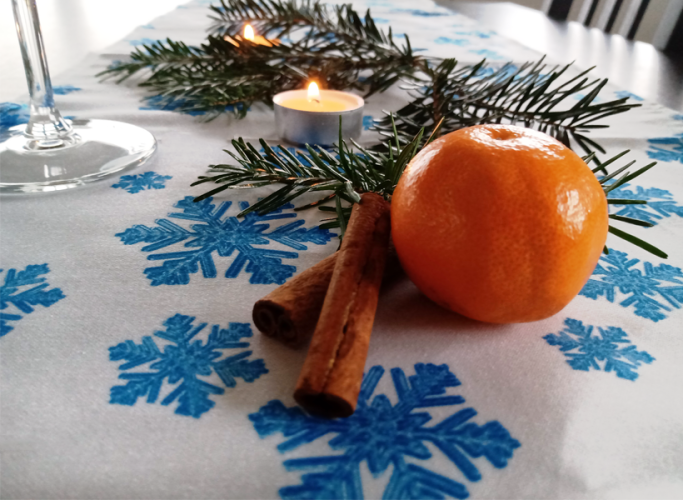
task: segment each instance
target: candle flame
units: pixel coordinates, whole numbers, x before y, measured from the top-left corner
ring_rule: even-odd
[[[251,41],[254,41],[255,36],[254,31],[251,25],[247,24],[244,29],[244,33],[243,35],[244,39]]]
[[[313,101],[320,102],[320,94],[318,86],[314,81],[309,84],[307,96],[309,101]]]

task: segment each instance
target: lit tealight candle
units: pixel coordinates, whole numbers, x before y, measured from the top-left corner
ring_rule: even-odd
[[[227,35],[223,38],[228,42],[238,47],[239,47],[239,42],[245,40],[255,44],[270,47],[279,45],[280,41],[276,39],[269,40],[262,36],[256,35],[252,26],[248,24],[244,28],[243,35],[241,36],[237,35],[233,38]]]
[[[320,90],[315,82],[311,82],[307,90],[301,90],[289,91],[278,94],[274,97],[276,126],[280,137],[292,143],[303,144],[330,145],[339,141],[339,117],[342,116],[342,139],[358,139],[362,131],[363,99],[351,93],[329,90]]]

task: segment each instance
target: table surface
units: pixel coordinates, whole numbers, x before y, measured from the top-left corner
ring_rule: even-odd
[[[438,4],[462,13],[506,37],[524,44],[542,53],[550,53],[557,62],[568,63],[574,61],[582,68],[596,66],[596,75],[606,78],[628,91],[683,112],[683,54],[670,54],[659,51],[649,44],[629,41],[620,36],[606,34],[594,28],[588,28],[575,22],[561,22],[546,17],[542,12],[508,2],[471,2],[455,0],[438,0]],[[56,75],[74,65],[89,53],[99,51],[119,40],[135,28],[177,7],[184,0],[124,0],[114,3],[93,3],[86,0],[41,0],[38,4],[49,63],[52,73]],[[26,92],[25,78],[12,21],[11,2],[3,2],[0,7],[0,101],[8,101]]]
[[[575,61],[578,66],[586,68],[595,66],[596,75],[609,79],[613,83],[636,94],[676,110],[683,111],[683,54],[665,53],[646,43],[630,41],[618,35],[607,34],[595,28],[588,28],[578,23],[553,20],[539,11],[508,2],[471,2],[452,0],[438,0],[438,4],[454,9],[505,36],[543,53],[550,54],[557,62],[569,63]]]
[[[34,196],[1,196],[0,207],[0,498],[382,498],[514,498],[601,499],[683,497],[683,336],[683,176],[683,114],[617,85],[607,85],[596,98],[607,101],[625,96],[643,106],[604,121],[611,126],[590,133],[611,155],[629,148],[636,167],[658,160],[658,166],[612,194],[624,198],[649,200],[649,205],[613,205],[611,212],[650,221],[652,228],[621,227],[669,252],[666,261],[609,234],[608,247],[585,288],[564,310],[545,320],[525,324],[489,325],[450,312],[427,300],[405,276],[382,290],[366,366],[365,390],[355,415],[332,422],[309,417],[297,407],[291,395],[306,354],[258,334],[251,322],[251,306],[281,282],[333,253],[339,244],[335,233],[319,229],[320,212],[285,209],[275,213],[238,219],[238,211],[269,193],[269,189],[228,191],[198,204],[191,201],[207,188],[189,185],[211,165],[230,160],[223,151],[235,136],[275,138],[272,110],[255,104],[243,121],[224,116],[210,122],[166,108],[132,81],[119,85],[93,76],[143,43],[167,37],[197,45],[205,36],[208,0],[195,0],[154,19],[135,20],[136,27],[64,71],[53,71],[57,103],[64,116],[120,120],[146,128],[158,139],[158,150],[145,166],[82,188]],[[484,55],[494,67],[537,59],[538,52],[459,14],[425,1],[370,0],[354,3],[360,11],[371,6],[379,27],[410,34],[412,45],[435,57],[456,57],[464,64],[477,63]],[[396,87],[366,100],[365,125],[408,102],[406,92]],[[0,132],[28,118],[24,99],[12,97],[13,105],[0,107]],[[543,255],[544,263],[562,261],[562,255]],[[567,51],[548,57],[559,64]],[[363,141],[377,138],[367,129]]]

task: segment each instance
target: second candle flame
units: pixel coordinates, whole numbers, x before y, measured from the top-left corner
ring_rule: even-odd
[[[307,94],[308,100],[309,102],[313,102],[320,103],[320,94],[318,86],[315,82],[311,82],[309,85]]]
[[[254,31],[251,25],[247,24],[244,29],[244,31],[243,38],[247,40],[254,41],[255,35],[254,36]]]

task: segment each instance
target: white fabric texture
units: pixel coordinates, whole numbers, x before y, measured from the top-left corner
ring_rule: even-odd
[[[222,117],[210,122],[150,105],[135,83],[100,82],[94,75],[131,52],[135,41],[171,38],[198,45],[209,27],[208,2],[194,1],[134,31],[130,36],[52,80],[69,91],[56,97],[63,116],[120,120],[146,128],[158,139],[158,152],[142,167],[81,189],[36,196],[4,196],[0,202],[0,310],[7,326],[0,340],[0,496],[9,499],[48,498],[358,498],[439,498],[438,494],[474,498],[553,498],[562,499],[683,498],[683,273],[683,116],[652,102],[616,117],[591,135],[613,154],[628,148],[638,167],[657,159],[660,164],[622,189],[657,203],[643,209],[657,225],[647,229],[615,224],[667,251],[667,261],[609,235],[610,259],[599,262],[613,280],[599,297],[578,295],[563,311],[546,320],[528,324],[490,325],[466,319],[432,304],[405,278],[382,291],[365,372],[380,365],[385,371],[360,419],[336,425],[297,415],[292,394],[306,351],[295,351],[261,335],[251,323],[251,307],[278,284],[251,284],[254,274],[244,265],[233,278],[224,276],[244,252],[211,253],[215,277],[204,266],[189,275],[189,284],[154,284],[144,270],[165,264],[149,256],[196,250],[190,243],[207,226],[207,215],[192,220],[177,202],[204,193],[209,185],[189,187],[210,165],[230,161],[223,150],[234,137],[276,139],[272,111],[256,105],[244,120]],[[541,55],[479,26],[469,18],[426,2],[354,2],[359,12],[370,6],[380,28],[409,34],[412,45],[438,57],[455,57],[462,63],[536,60]],[[273,257],[300,272],[336,250],[338,239],[315,229],[323,212],[285,210],[286,218],[263,219],[264,234],[298,220],[309,233],[295,241],[253,240],[254,248],[290,252]],[[568,334],[577,346],[564,352],[543,337],[592,327],[593,340],[621,328],[622,343],[608,343],[607,352],[632,347],[644,356],[620,376],[600,359],[585,370],[572,368],[566,353],[589,349],[590,342]],[[164,379],[156,399],[145,393],[126,404],[110,390],[142,379],[118,377],[123,374],[193,371],[186,379]],[[43,292],[56,289],[47,305],[7,299],[38,284],[13,287],[9,276],[42,264]],[[158,334],[176,314],[195,318],[192,326],[208,325],[183,347]],[[377,118],[407,102],[405,91],[394,89],[366,100],[365,115]],[[225,191],[212,200],[216,212],[223,201],[232,203],[220,220],[237,215],[239,201],[253,202],[273,189]],[[213,324],[228,332],[251,331],[239,347],[217,347],[209,354],[193,351],[209,344]],[[216,362],[247,351],[233,387],[220,379]],[[145,171],[172,178],[157,180],[158,189],[125,190],[125,176],[141,176]],[[200,399],[213,407],[183,407],[183,396],[161,403],[184,383],[187,396],[209,390]],[[470,407],[477,411],[470,419],[439,435],[438,423]],[[402,370],[410,379],[413,403],[396,392]],[[402,399],[413,416],[431,415],[430,422],[415,422],[394,407]],[[598,98],[609,101],[625,94],[608,84]],[[434,383],[434,393],[417,395],[419,383]],[[462,384],[437,383],[447,370]],[[612,361],[629,363],[627,354],[610,354]],[[361,142],[373,143],[373,132],[365,132]],[[334,456],[333,460],[290,460]],[[291,447],[277,445],[299,438]],[[173,349],[186,349],[174,358]]]

